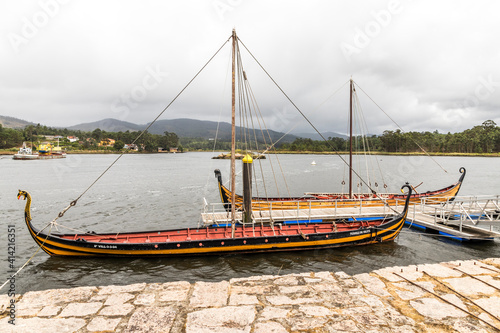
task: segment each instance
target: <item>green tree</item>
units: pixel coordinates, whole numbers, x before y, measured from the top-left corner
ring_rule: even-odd
[[[124,148],[124,142],[120,140],[116,140],[113,146],[114,149],[118,151]]]
[[[98,128],[93,131],[92,132],[91,137],[95,139],[98,143],[99,142],[101,141],[103,137],[103,133],[102,133],[101,129]]]

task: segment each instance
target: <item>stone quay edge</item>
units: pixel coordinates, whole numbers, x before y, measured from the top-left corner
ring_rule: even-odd
[[[27,292],[15,298],[15,326],[8,322],[12,319],[10,310],[11,298],[0,294],[0,332],[86,332],[147,332],[228,333],[355,332],[500,332],[500,258],[483,259],[385,268],[352,276],[342,272],[316,272],[296,274],[255,276],[218,282],[188,282],[146,283],[118,286],[83,287]]]

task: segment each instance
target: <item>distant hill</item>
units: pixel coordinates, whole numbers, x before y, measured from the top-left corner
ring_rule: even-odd
[[[111,132],[120,132],[120,131],[124,132],[128,130],[131,131],[138,131],[144,129],[146,125],[140,125],[111,118],[107,118],[99,121],[88,123],[84,123],[72,126],[66,128],[72,130],[79,130],[89,132],[94,130],[98,128],[104,131]]]
[[[188,137],[193,138],[197,137],[207,139],[213,139],[217,136],[220,140],[229,141],[231,137],[231,124],[224,122],[219,123],[212,121],[206,121],[184,118],[179,119],[171,119],[159,120],[152,125],[148,131],[153,134],[164,134],[164,132],[171,132],[175,133],[181,138]],[[98,128],[104,131],[110,132],[138,131],[145,129],[149,124],[140,125],[109,118],[100,121],[75,125],[67,128],[73,130],[92,131]],[[282,137],[284,133],[268,130],[273,142]],[[298,136],[291,135],[287,135],[280,142],[293,142]],[[239,126],[235,132],[239,133]],[[219,126],[218,131],[217,135],[217,126]],[[262,136],[257,139],[262,139]]]
[[[166,131],[175,133],[180,137],[198,137],[207,139],[216,137],[218,123],[213,121],[206,121],[183,118],[179,119],[175,119],[159,120],[152,125],[150,129],[150,133],[162,134]],[[229,123],[221,122],[219,125],[219,138],[223,139],[223,137],[227,134],[228,130],[230,136],[231,126]]]
[[[151,126],[150,131],[151,133],[162,134],[166,131],[175,133],[180,137],[198,137],[208,139],[214,138],[217,136],[218,139],[225,141],[229,141],[231,138],[231,123],[223,122],[218,123],[213,121],[204,121],[184,118],[182,119],[178,119],[160,120]],[[285,133],[268,130],[269,134],[274,142],[282,137]],[[298,137],[288,134],[280,142],[291,142],[293,141]],[[237,140],[240,132],[240,127],[236,126],[236,134]],[[257,134],[257,138],[260,142],[262,139],[262,134]],[[265,138],[268,140],[267,133]]]
[[[292,134],[298,137],[307,138],[314,140],[322,140],[321,136],[317,133],[294,133]],[[330,137],[336,137],[344,139],[346,139],[349,137],[348,136],[341,134],[333,132],[325,132],[321,133],[325,139],[328,139]]]
[[[16,118],[7,116],[0,116],[0,123],[3,127],[10,128],[23,128],[30,125],[37,125],[34,123],[30,122]]]
[[[213,121],[207,121],[182,118],[180,119],[173,119],[159,120],[150,127],[149,132],[153,134],[158,134],[162,135],[166,132],[176,133],[181,139],[182,137],[212,139],[216,137],[221,140],[225,141],[229,141],[231,137],[231,125],[226,122],[217,123]],[[107,118],[99,121],[74,125],[66,128],[70,130],[79,130],[89,132],[98,128],[104,131],[109,132],[141,131],[146,128],[148,124],[144,124],[140,125],[111,118]],[[0,121],[4,127],[17,128],[23,128],[28,125],[36,125],[36,124],[12,117],[0,116]],[[268,130],[269,134],[274,142],[282,137],[285,133]],[[292,142],[299,136],[288,134],[279,142]],[[237,140],[239,135],[239,127],[236,128]],[[262,142],[262,134],[258,135],[258,140]],[[266,141],[268,139],[266,134]]]

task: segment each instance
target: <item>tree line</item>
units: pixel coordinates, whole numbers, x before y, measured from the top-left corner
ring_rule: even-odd
[[[381,136],[373,135],[369,137],[354,137],[354,150],[359,151],[363,151],[367,150],[379,152],[406,153],[423,151],[422,149],[430,153],[500,153],[500,129],[493,120],[488,120],[479,125],[461,132],[444,134],[437,131],[431,132],[404,132],[400,130],[385,130]],[[324,152],[345,151],[349,151],[349,140],[340,138],[329,138],[325,141],[318,141],[309,139],[299,138],[294,141],[295,142],[283,144],[280,150],[295,151],[303,151]]]
[[[404,132],[400,130],[385,130],[381,136],[374,135],[367,137],[354,137],[354,150],[399,153],[419,152],[423,149],[430,153],[500,153],[500,129],[494,121],[488,120],[481,124],[461,132],[444,134],[437,131],[431,132]],[[46,135],[59,135],[64,138],[60,143],[71,149],[93,150],[110,149],[109,147],[100,147],[99,143],[107,138],[115,140],[115,149],[122,149],[124,145],[132,143],[139,135],[140,131],[108,132],[98,129],[91,132],[54,128],[38,125],[31,125],[21,129],[4,128],[0,123],[0,149],[7,149],[21,146],[23,142],[32,142],[36,143],[44,140]],[[220,140],[216,141],[200,138],[180,138],[174,133],[166,132],[162,135],[145,132],[136,142],[140,150],[155,152],[160,147],[165,148],[176,147],[180,149],[197,150],[230,150],[230,142]],[[325,141],[321,141],[304,138],[297,138],[292,142],[278,145],[277,149],[281,151],[301,151],[324,152],[349,151],[349,143],[346,139],[331,137]],[[74,136],[80,139],[76,142],[71,143],[65,138],[69,136]]]
[[[104,131],[98,128],[93,131],[70,130],[37,125],[29,125],[22,129],[18,129],[4,128],[0,123],[0,149],[7,149],[21,146],[23,142],[33,142],[36,146],[39,142],[46,141],[46,136],[63,136],[59,144],[70,150],[107,150],[111,149],[122,150],[125,144],[131,144],[140,135],[140,131],[110,132]],[[135,142],[139,151],[156,152],[159,147],[167,149],[171,147],[175,147],[182,151],[178,136],[174,133],[166,132],[162,135],[146,132]],[[106,147],[98,145],[103,141],[110,139],[115,141],[113,147]],[[71,142],[66,138],[70,136],[78,137],[77,142]]]

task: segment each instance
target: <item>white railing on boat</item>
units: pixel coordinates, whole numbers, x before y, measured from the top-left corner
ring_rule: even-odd
[[[323,200],[330,206],[326,208],[318,208],[313,206],[323,201],[318,200],[312,201],[278,201],[268,202],[269,208],[252,211],[252,223],[272,223],[275,221],[302,221],[309,222],[315,220],[334,219],[340,218],[349,219],[349,218],[358,219],[364,217],[386,216],[398,214],[396,213],[401,210],[401,203],[397,203],[392,209],[385,205],[381,205],[377,206],[365,204],[363,200],[357,201],[355,205],[348,207],[343,206],[341,201]],[[226,224],[232,221],[230,214],[224,207],[228,204],[218,203],[208,203],[204,199],[204,204],[203,211],[201,215],[201,221],[203,225],[222,224]],[[238,223],[242,223],[242,212],[237,210],[235,219]],[[282,209],[283,203],[290,207],[292,205],[297,207],[293,209]],[[273,207],[281,207],[275,210]],[[403,204],[405,200],[400,200]]]

